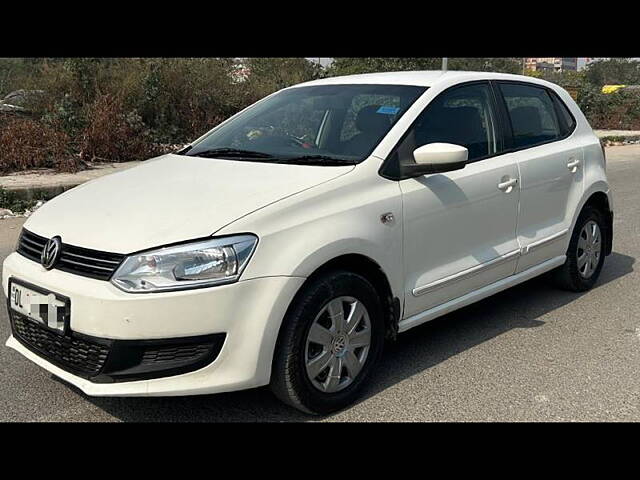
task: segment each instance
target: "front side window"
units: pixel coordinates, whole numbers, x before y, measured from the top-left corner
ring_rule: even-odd
[[[528,85],[510,84],[500,84],[500,89],[506,104],[512,127],[514,148],[518,149],[549,142],[560,138],[562,134],[553,103],[546,89]]]
[[[496,154],[498,147],[495,114],[493,106],[492,95],[489,85],[485,83],[457,87],[446,91],[431,101],[417,119],[394,153],[400,157],[396,160],[402,163],[410,163],[414,161],[413,152],[416,148],[431,143],[450,143],[466,147],[468,151],[468,160],[472,161]]]
[[[281,163],[298,163],[326,165],[355,164],[365,160],[401,116],[426,89],[425,87],[398,85],[321,85],[295,88],[282,91],[248,109],[211,133],[187,151],[185,155]]]

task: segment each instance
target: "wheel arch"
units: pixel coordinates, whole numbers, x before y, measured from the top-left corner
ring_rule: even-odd
[[[579,208],[577,210],[572,223],[572,232],[575,227],[575,225],[579,216],[585,207],[589,206],[597,209],[602,212],[605,217],[605,230],[604,234],[605,240],[604,251],[605,255],[609,255],[612,251],[613,237],[613,215],[612,204],[608,190],[595,188],[585,194]]]
[[[344,270],[358,274],[370,281],[377,292],[382,303],[385,323],[385,337],[394,340],[398,332],[398,324],[401,317],[401,302],[399,298],[394,296],[388,276],[380,265],[373,259],[361,253],[345,253],[326,261],[315,268],[298,290],[292,299],[285,314],[285,319],[291,307],[297,300],[309,283],[320,276],[328,272],[338,270]]]

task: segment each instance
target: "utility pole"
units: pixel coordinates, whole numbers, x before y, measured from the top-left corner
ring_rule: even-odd
[[[441,69],[443,73],[447,71],[448,59],[447,57],[443,57],[442,60],[442,67]]]

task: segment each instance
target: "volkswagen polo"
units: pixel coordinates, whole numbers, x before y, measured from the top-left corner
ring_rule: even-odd
[[[13,330],[7,345],[58,377],[95,396],[148,396],[207,394],[270,385],[275,395],[290,405],[310,413],[329,413],[354,402],[374,373],[384,345],[399,333],[548,271],[563,289],[582,291],[592,288],[612,247],[613,209],[603,148],[574,101],[562,87],[537,79],[515,75],[467,72],[397,72],[329,78],[296,85],[270,95],[232,117],[180,151],[151,159],[132,169],[87,182],[47,202],[25,222],[16,250],[4,261],[2,280]]]

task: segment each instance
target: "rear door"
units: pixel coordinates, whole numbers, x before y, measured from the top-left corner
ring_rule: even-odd
[[[582,150],[570,137],[576,125],[570,113],[561,110],[564,106],[554,92],[542,86],[515,82],[497,82],[497,90],[509,121],[510,133],[507,137],[507,144],[520,168],[520,201],[517,234],[522,253],[515,272],[520,272],[564,253],[575,206],[581,196],[583,179]]]

